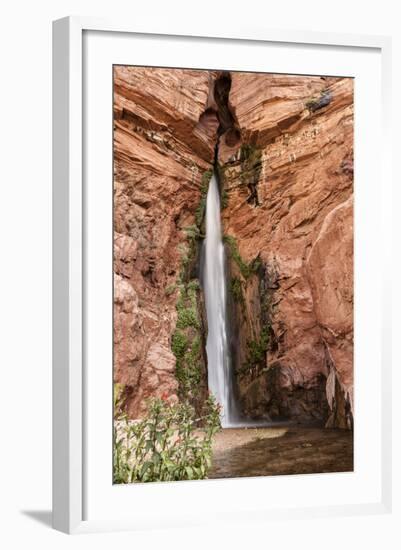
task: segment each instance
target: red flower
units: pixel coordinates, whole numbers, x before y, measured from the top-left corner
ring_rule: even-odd
[[[165,401],[167,400],[169,396],[167,391],[164,391],[161,396],[161,399]]]

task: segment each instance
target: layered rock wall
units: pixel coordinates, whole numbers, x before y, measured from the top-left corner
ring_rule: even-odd
[[[202,175],[213,166],[218,120],[213,114],[203,117],[213,83],[213,75],[207,72],[118,66],[114,68],[114,323],[114,380],[124,386],[128,413],[133,417],[140,415],[146,407],[146,399],[151,396],[178,395],[179,385],[176,376],[176,357],[172,350],[172,338],[176,328],[178,312],[176,306],[180,290],[178,282],[188,248],[186,228],[194,224],[195,214],[201,200]]]
[[[152,395],[180,395],[180,387],[192,377],[177,378],[177,364],[181,370],[190,363],[200,370],[194,379],[201,389],[198,400],[206,393],[205,320],[202,315],[202,295],[197,279],[206,189],[215,160],[222,190],[223,218],[228,264],[229,307],[232,326],[231,337],[238,397],[245,414],[251,417],[289,418],[301,422],[313,420],[347,428],[352,424],[353,283],[352,214],[353,169],[353,79],[121,67],[116,67],[114,77],[114,205],[115,253],[114,378],[125,387],[129,414],[134,417],[143,412],[146,398]],[[188,324],[183,320],[191,317],[194,304],[198,316]]]
[[[265,354],[265,360],[260,361],[257,352],[252,362],[245,357],[251,355],[242,341],[236,354],[240,398],[248,415],[264,413],[271,418],[291,418],[302,422],[310,420],[328,420],[330,425],[348,426],[352,423],[353,283],[353,229],[352,204],[353,182],[353,79],[345,79],[233,73],[230,97],[230,105],[241,133],[241,145],[238,151],[223,152],[220,162],[224,188],[228,196],[227,207],[223,212],[225,232],[234,239],[243,263],[250,264],[257,259],[262,267],[249,277],[240,277],[242,292],[247,295],[253,279],[257,278],[265,290],[254,310],[240,314],[243,336],[251,350]],[[260,303],[265,310],[265,326],[258,326]],[[261,341],[260,332],[264,328],[268,342]]]

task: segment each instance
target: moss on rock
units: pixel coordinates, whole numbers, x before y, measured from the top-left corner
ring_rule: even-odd
[[[244,261],[240,254],[237,243],[235,237],[228,235],[223,235],[223,242],[228,245],[230,252],[232,258],[237,265],[244,279],[248,279],[251,275],[257,272],[261,264],[261,260],[257,257],[248,263]]]
[[[249,195],[247,202],[255,206],[259,206],[259,200],[257,187],[262,167],[262,150],[251,144],[242,144],[240,152],[241,174],[240,176],[242,184],[247,186],[249,191]]]
[[[181,257],[181,267],[179,280],[176,286],[179,290],[176,305],[177,317],[176,328],[171,340],[171,348],[176,358],[176,376],[179,386],[178,394],[181,400],[191,402],[197,409],[202,407],[202,393],[206,379],[206,368],[202,344],[204,327],[201,313],[200,284],[196,274],[201,242],[204,237],[203,232],[208,186],[213,173],[211,169],[203,173],[201,184],[201,196],[199,204],[195,212],[195,223],[184,229],[186,240],[180,245]]]

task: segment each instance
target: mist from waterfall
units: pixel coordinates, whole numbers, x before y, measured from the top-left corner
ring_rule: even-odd
[[[208,364],[208,384],[210,392],[214,395],[217,401],[222,407],[221,423],[223,428],[231,426],[237,421],[237,413],[233,390],[233,383],[231,371],[231,362],[228,343],[227,308],[227,298],[224,245],[222,240],[220,198],[218,183],[215,175],[213,174],[209,186],[206,205],[206,236],[204,244],[203,280],[208,328],[208,332],[206,348]]]

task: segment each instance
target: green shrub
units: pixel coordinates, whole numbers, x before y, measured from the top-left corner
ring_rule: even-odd
[[[262,160],[262,150],[251,144],[242,144],[240,152],[240,159],[242,171],[243,176],[248,172],[254,172],[255,176],[259,177],[261,168]]]
[[[261,332],[260,336],[258,340],[253,340],[248,342],[248,363],[253,366],[259,364],[265,360],[265,354],[268,348],[269,336],[267,328],[263,328]]]
[[[187,284],[187,288],[189,291],[194,290],[196,291],[200,289],[200,284],[198,279],[193,279]]]
[[[240,152],[240,156],[241,170],[240,177],[242,185],[246,185],[248,188],[250,193],[247,201],[254,204],[255,206],[259,206],[257,187],[262,167],[262,150],[251,144],[242,144]]]
[[[188,327],[192,327],[196,329],[200,329],[200,322],[198,312],[196,293],[196,290],[187,286],[181,293],[176,305],[176,309],[178,314],[177,321],[177,328],[184,329]]]
[[[213,174],[213,170],[211,169],[204,172],[201,179],[201,191],[203,194],[207,194],[208,186]]]
[[[179,292],[176,305],[177,316],[176,329],[171,342],[171,348],[176,358],[176,378],[179,384],[179,394],[180,398],[187,401],[192,399],[199,393],[199,389],[202,379],[203,360],[200,351],[200,341],[201,321],[198,309],[198,302],[197,298],[200,287],[198,279],[191,279],[192,272],[200,240],[203,236],[201,232],[201,225],[203,221],[204,211],[197,210],[200,217],[196,219],[196,224],[185,228],[186,242],[180,245],[181,261]],[[208,182],[213,172],[209,171],[203,174],[201,191],[202,195],[201,202],[205,207]]]
[[[199,323],[197,311],[191,308],[182,308],[178,310],[177,327],[183,329],[191,326],[197,329],[200,328]]]
[[[184,230],[189,240],[195,240],[200,238],[201,236],[199,227],[196,225],[193,225],[186,227]]]
[[[189,226],[184,229],[186,236],[186,242],[179,245],[181,253],[181,267],[179,279],[179,293],[176,305],[177,317],[176,330],[172,338],[171,347],[176,359],[176,378],[179,384],[179,395],[182,400],[190,400],[197,395],[202,381],[203,361],[200,342],[202,324],[198,309],[198,294],[200,287],[198,279],[191,278],[200,242],[204,237],[202,230],[206,206],[206,200],[209,184],[213,171],[209,170],[203,173],[201,183],[201,199],[195,214],[195,224]]]
[[[207,400],[201,417],[196,418],[194,408],[187,403],[172,403],[165,399],[154,398],[148,402],[148,415],[139,421],[130,422],[124,414],[115,421],[114,432],[113,482],[117,484],[139,482],[189,480],[194,479],[206,479],[211,466],[213,437],[220,429],[220,409],[211,395]],[[203,427],[198,427],[201,422]]]
[[[265,365],[266,352],[268,351],[270,338],[270,329],[267,325],[262,327],[260,334],[259,339],[255,340],[251,340],[247,342],[247,358],[240,371],[241,373],[245,373],[254,368],[255,367],[264,367]]]
[[[171,347],[174,354],[177,359],[178,360],[183,358],[188,345],[188,340],[185,334],[178,330],[176,330],[172,337],[172,343]]]
[[[244,297],[243,295],[241,282],[239,278],[235,277],[233,277],[230,282],[230,290],[232,295],[235,302],[240,304],[244,304]]]
[[[165,288],[165,295],[168,296],[169,296],[174,293],[177,287],[177,284],[174,283],[169,285]]]
[[[203,362],[201,350],[201,322],[199,317],[197,299],[197,294],[199,287],[199,280],[193,279],[188,284],[181,287],[179,297],[177,301],[176,308],[178,314],[177,318],[176,329],[172,337],[171,348],[176,358],[176,378],[179,384],[179,394],[182,399],[194,398],[198,393],[202,377],[202,372]]]

